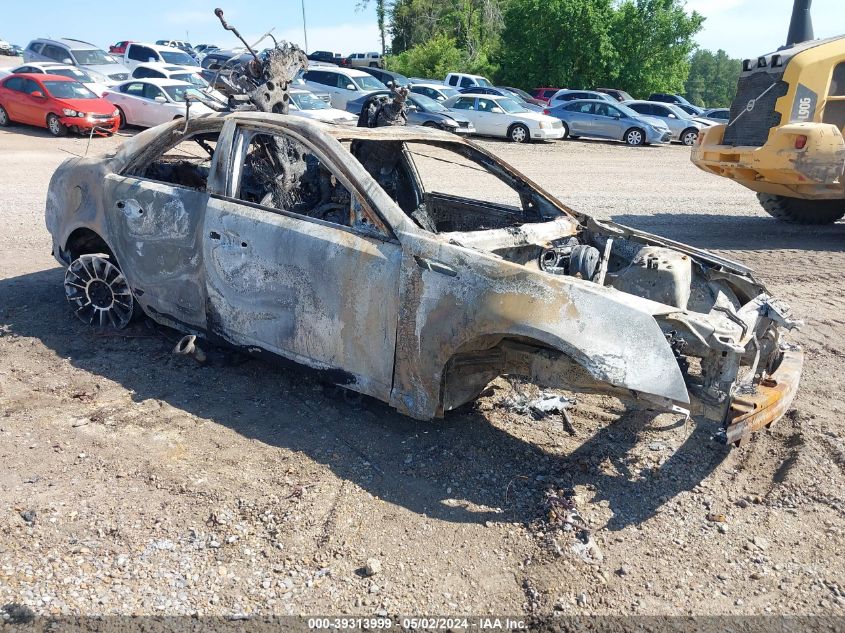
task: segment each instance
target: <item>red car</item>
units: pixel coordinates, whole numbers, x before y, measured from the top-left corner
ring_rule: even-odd
[[[114,105],[95,94],[78,81],[63,76],[44,74],[12,74],[0,82],[0,126],[5,126],[13,121],[47,128],[55,136],[65,136],[70,128],[80,132],[90,132],[93,127],[96,134],[112,134],[118,131],[119,114]]]
[[[124,55],[126,51],[127,44],[133,43],[133,41],[120,41],[115,44],[109,47],[109,53],[114,54],[120,55]]]
[[[544,102],[548,104],[550,99],[554,94],[560,90],[559,88],[545,87],[534,88],[533,97]]]

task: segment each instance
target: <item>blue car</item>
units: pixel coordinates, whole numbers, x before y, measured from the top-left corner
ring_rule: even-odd
[[[624,105],[611,103],[604,100],[574,100],[548,109],[547,114],[562,121],[564,128],[564,138],[590,137],[621,140],[632,146],[638,146],[653,143],[670,143],[671,133],[667,125],[661,120],[641,115]]]

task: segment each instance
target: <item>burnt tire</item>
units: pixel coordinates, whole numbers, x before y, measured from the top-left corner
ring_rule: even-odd
[[[693,146],[695,143],[699,134],[699,130],[695,128],[689,128],[684,130],[681,134],[679,138],[682,143],[686,146]]]
[[[524,124],[519,123],[512,125],[507,134],[509,140],[516,143],[524,143],[530,141],[530,131]]]
[[[0,127],[7,127],[10,123],[10,119],[6,110],[0,105]]]
[[[646,134],[639,128],[631,128],[626,131],[623,137],[626,144],[632,146],[641,146],[645,144]]]
[[[131,321],[134,313],[134,299],[130,288],[120,269],[114,264],[106,254],[85,254],[74,260],[67,269],[64,282],[65,294],[77,317],[85,323],[97,328],[125,329]]]
[[[773,217],[779,220],[795,224],[808,225],[820,225],[833,223],[845,216],[845,200],[807,200],[770,194],[758,193],[757,197],[763,209]]]
[[[54,137],[63,137],[68,135],[68,128],[62,124],[58,116],[52,113],[47,116],[46,121],[48,130]]]

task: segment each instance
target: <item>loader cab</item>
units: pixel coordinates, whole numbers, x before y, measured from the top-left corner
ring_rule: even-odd
[[[725,131],[724,144],[737,146],[761,146],[766,143],[772,130],[788,123],[810,122],[835,124],[841,131],[845,126],[845,35],[823,40],[811,40],[753,59],[744,59],[735,97],[731,107],[730,118],[731,123]]]

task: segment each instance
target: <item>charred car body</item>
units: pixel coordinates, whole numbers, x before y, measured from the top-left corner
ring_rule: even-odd
[[[719,437],[733,444],[782,416],[796,394],[803,354],[784,340],[784,331],[795,326],[785,305],[771,297],[746,268],[706,252],[576,213],[483,148],[443,131],[393,126],[373,129],[338,127],[261,111],[199,117],[143,131],[106,158],[71,158],[58,168],[49,187],[46,216],[56,258],[68,267],[64,291],[79,317],[97,326],[125,327],[133,315],[142,312],[155,322],[250,351],[264,351],[325,371],[332,381],[387,402],[405,414],[422,419],[437,417],[475,398],[498,375],[519,375],[547,387],[610,394],[651,409],[694,412],[722,422]]]

